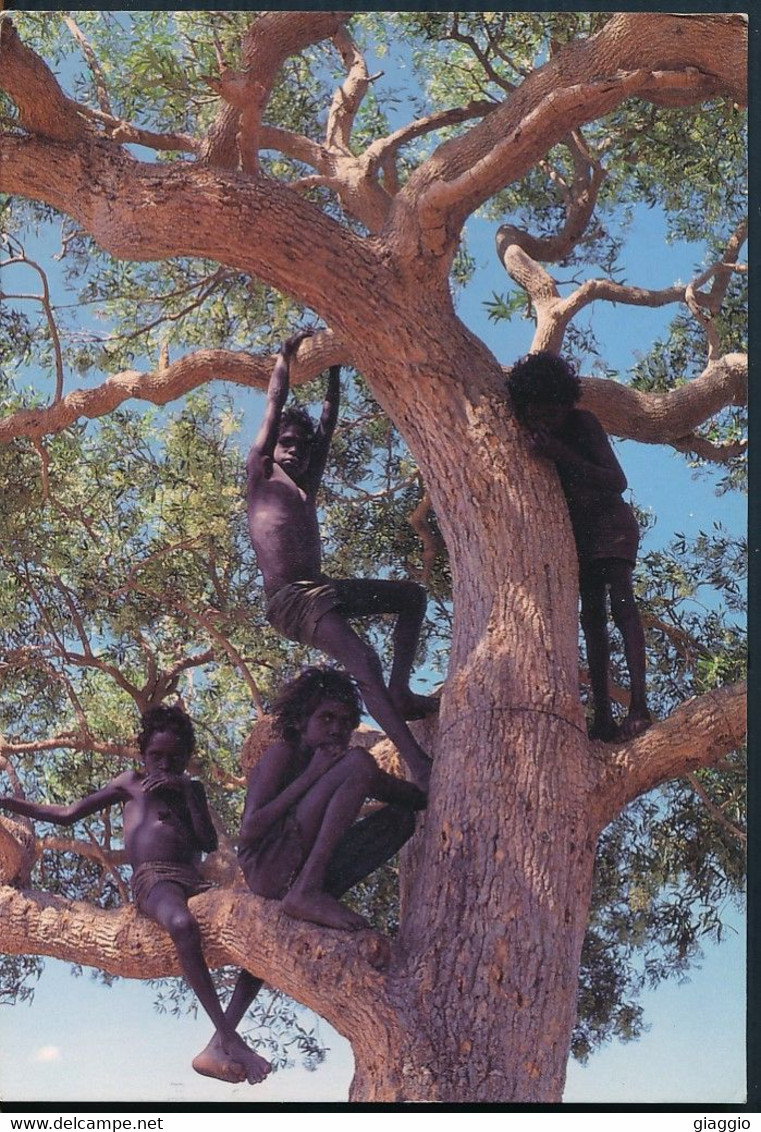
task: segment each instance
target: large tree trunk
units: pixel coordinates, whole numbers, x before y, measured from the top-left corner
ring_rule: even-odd
[[[575,1012],[580,952],[588,913],[596,838],[588,798],[596,782],[578,692],[576,559],[565,504],[551,464],[531,456],[524,444],[504,444],[516,429],[505,404],[500,366],[453,318],[433,320],[430,311],[417,314],[407,309],[407,324],[426,356],[411,381],[389,354],[381,368],[371,327],[365,327],[363,366],[405,434],[429,484],[435,485],[434,502],[454,572],[455,636],[435,747],[432,801],[414,849],[415,875],[407,882],[397,964],[389,974],[389,996],[397,1002],[404,1029],[428,1055],[379,1061],[355,1042],[356,1072],[352,1100],[481,1101],[557,1101],[561,1095]],[[471,373],[466,391],[457,378]]]
[[[417,459],[446,540],[453,572],[455,617],[449,671],[438,724],[426,730],[434,763],[431,803],[407,856],[401,931],[394,945],[292,923],[254,897],[223,890],[194,898],[210,963],[242,963],[317,1010],[351,1040],[356,1060],[352,1101],[549,1102],[560,1100],[575,1013],[580,951],[588,916],[595,846],[600,829],[630,797],[688,766],[706,765],[740,741],[743,696],[732,689],[655,728],[621,753],[588,742],[578,692],[576,557],[562,493],[550,462],[531,457],[505,404],[501,367],[454,316],[446,278],[465,216],[526,170],[571,128],[612,109],[630,95],[683,106],[717,90],[741,99],[744,43],[736,16],[709,20],[624,13],[586,43],[573,44],[538,71],[477,128],[442,145],[397,195],[377,236],[362,239],[274,180],[180,162],[144,165],[93,131],[3,24],[4,86],[17,103],[23,130],[3,137],[2,190],[40,199],[67,213],[117,257],[151,260],[178,255],[200,255],[263,280],[318,312],[333,331],[333,347],[360,369]],[[0,838],[0,921],[9,953],[34,949],[143,978],[177,971],[167,937],[128,910],[106,913],[16,891],[26,860],[17,832]],[[88,391],[78,390],[48,411],[23,412],[13,424],[31,435],[113,407],[143,383],[128,373],[100,391],[89,409]],[[158,376],[155,400],[177,395],[200,381],[184,362]],[[221,137],[208,138],[207,156],[228,144],[237,116],[225,115]],[[672,741],[681,727],[683,748]]]

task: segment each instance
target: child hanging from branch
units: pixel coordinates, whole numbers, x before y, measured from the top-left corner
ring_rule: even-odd
[[[593,413],[575,408],[581,394],[581,383],[570,364],[551,352],[537,352],[520,359],[509,372],[508,388],[517,419],[530,431],[532,451],[555,462],[569,511],[578,554],[581,622],[586,642],[594,715],[589,738],[609,741],[636,737],[651,725],[651,716],[647,706],[645,682],[646,659],[644,635],[633,592],[633,573],[639,541],[639,528],[634,512],[621,496],[628,484],[603,428]],[[630,680],[630,707],[626,718],[619,727],[614,720],[608,686],[609,652],[606,599],[609,593],[611,617],[621,633]]]
[[[249,531],[263,577],[268,620],[283,636],[316,647],[339,661],[358,682],[368,710],[397,748],[416,785],[427,791],[431,764],[404,722],[437,710],[436,700],[414,694],[408,685],[426,606],[425,589],[413,581],[385,579],[332,579],[323,575],[316,501],[338,415],[340,396],[340,367],[331,366],[321,418],[316,428],[304,409],[284,409],[289,389],[289,365],[301,342],[314,332],[303,329],[283,343],[269,383],[265,415],[247,460],[247,504]],[[387,687],[378,656],[352,629],[348,620],[395,613],[394,657]]]
[[[117,804],[124,805],[124,834],[126,854],[133,870],[132,885],[136,908],[168,931],[172,939],[184,974],[215,1027],[220,1046],[239,1067],[238,1080],[259,1084],[271,1070],[269,1062],[255,1053],[227,1022],[203,955],[199,927],[188,906],[188,899],[209,887],[197,870],[202,854],[216,850],[217,840],[203,786],[186,773],[195,744],[192,720],[178,707],[159,706],[143,714],[138,740],[145,771],[127,770],[99,790],[69,805],[38,804],[10,797],[0,797],[0,810],[68,826],[94,813]]]

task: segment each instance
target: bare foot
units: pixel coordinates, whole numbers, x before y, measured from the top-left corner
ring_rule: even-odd
[[[392,693],[394,705],[404,720],[409,721],[419,720],[437,713],[440,708],[440,698],[435,696],[425,696],[407,690],[401,693]]]
[[[351,931],[366,929],[370,926],[363,918],[341,904],[329,894],[320,891],[305,893],[300,893],[291,888],[282,901],[283,911],[290,917],[305,920],[333,928]]]
[[[252,1085],[262,1082],[270,1072],[272,1067],[269,1062],[254,1052],[236,1032],[229,1037],[221,1037],[220,1042],[223,1050],[231,1061],[240,1064],[244,1070],[245,1078]]]
[[[649,712],[646,710],[630,711],[620,728],[620,738],[628,740],[637,737],[646,731],[652,724],[652,718]]]
[[[205,1048],[192,1060],[192,1066],[197,1073],[231,1083],[241,1083],[246,1080],[246,1073],[243,1066],[226,1054],[216,1033]]]

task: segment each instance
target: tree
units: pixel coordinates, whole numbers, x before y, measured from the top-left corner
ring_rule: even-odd
[[[235,315],[279,328],[291,307],[314,312],[325,326],[293,366],[297,385],[336,363],[354,366],[401,435],[425,484],[414,491],[416,522],[430,551],[441,538],[450,563],[454,618],[440,717],[419,730],[435,761],[429,809],[404,863],[399,934],[352,937],[285,922],[271,906],[225,884],[196,903],[210,962],[246,966],[321,1014],[352,1041],[356,1064],[353,1101],[556,1101],[560,1098],[575,1021],[582,949],[592,907],[595,849],[601,836],[624,844],[623,809],[662,783],[733,762],[743,736],[745,692],[729,662],[642,737],[613,747],[588,742],[579,690],[577,593],[572,538],[554,472],[531,456],[505,400],[503,368],[454,311],[453,279],[468,273],[460,243],[466,219],[481,207],[502,210],[496,249],[536,320],[533,348],[581,347],[577,316],[592,301],[638,304],[682,303],[700,329],[702,361],[682,383],[675,364],[631,387],[602,376],[584,379],[584,400],[613,435],[676,447],[733,469],[745,452],[731,408],[747,402],[747,367],[736,320],[744,229],[738,158],[745,91],[746,22],[740,15],[377,15],[268,13],[177,14],[142,43],[139,13],[119,79],[98,58],[125,30],[106,15],[66,21],[91,71],[74,98],[65,94],[42,55],[57,60],[51,29],[17,18],[35,52],[6,17],[0,25],[0,83],[7,96],[0,146],[0,189],[30,225],[62,213],[69,268],[123,325],[115,341],[81,343],[78,365],[108,378],[67,391],[54,311],[42,286],[55,395],[11,394],[0,434],[17,514],[36,506],[45,520],[39,532],[10,531],[24,558],[3,591],[3,623],[25,611],[3,664],[19,685],[34,737],[3,744],[6,768],[21,758],[18,789],[32,781],[27,754],[53,751],[45,786],[68,791],[55,752],[77,753],[82,775],[129,752],[99,738],[122,719],[123,702],[97,688],[106,679],[139,706],[169,693],[198,665],[209,675],[198,692],[211,712],[216,666],[234,667],[252,700],[262,699],[252,668],[262,660],[243,627],[247,560],[207,471],[231,459],[200,395],[175,422],[161,460],[149,420],[121,408],[129,397],[164,405],[215,380],[264,388],[273,359],[201,344],[233,337]],[[7,953],[53,955],[131,977],[160,977],[178,970],[167,939],[120,903],[118,873],[104,886],[102,865],[111,830],[80,846],[83,872],[58,864],[59,896],[28,890],[35,839],[19,822],[0,823],[0,930]],[[689,284],[655,292],[616,279],[616,238],[604,225],[615,205],[670,196],[716,231],[716,256]],[[361,36],[412,43],[417,66],[441,58],[430,92],[455,103],[392,129],[374,99]],[[106,493],[110,453],[121,450],[123,499],[88,529],[93,483]],[[236,786],[235,744],[223,727],[207,775]],[[674,135],[687,140],[694,182],[674,187]],[[129,326],[158,355],[148,371],[134,371]],[[691,635],[657,613],[655,628],[688,652]],[[338,58],[344,73],[323,115],[319,98]],[[184,476],[203,503],[195,515],[179,504]],[[695,779],[708,801],[732,825],[729,802]],[[570,290],[549,274],[547,262],[576,269]],[[170,361],[177,322],[193,352]],[[22,353],[34,342],[19,320],[8,327]],[[10,242],[6,263],[35,262],[24,245]],[[54,452],[56,470],[76,465],[61,493],[49,473]],[[65,892],[89,883],[95,904],[69,900]],[[161,264],[162,313],[150,312]],[[117,545],[138,553],[140,569],[129,569]],[[511,314],[516,301],[495,299],[495,314]],[[103,417],[103,430],[91,438],[83,422]],[[86,670],[85,695],[68,673]],[[605,964],[588,946],[586,969]],[[604,277],[580,279],[591,263]]]

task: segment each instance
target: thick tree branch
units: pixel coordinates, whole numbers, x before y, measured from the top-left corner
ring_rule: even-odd
[[[351,134],[354,122],[371,81],[364,57],[354,42],[346,27],[341,25],[333,36],[333,43],[341,56],[343,64],[347,72],[347,78],[336,91],[329,109],[326,131],[326,144],[328,148],[341,150],[350,155]]]
[[[129,370],[111,376],[99,386],[73,391],[48,408],[20,410],[0,421],[0,444],[22,437],[36,439],[44,435],[60,432],[79,419],[102,417],[131,397],[159,405],[166,404],[213,380],[218,380],[265,391],[276,359],[272,356],[258,357],[247,353],[224,350],[201,350],[177,360],[169,365],[147,373]],[[330,332],[324,332],[304,343],[291,367],[291,384],[295,386],[312,379],[330,365],[350,362],[346,351]]]
[[[247,178],[182,162],[145,164],[100,139],[67,144],[0,134],[0,190],[42,200],[68,214],[106,250],[118,258],[149,262],[173,256],[199,256],[254,275],[318,312],[335,328],[353,317],[356,280],[371,274],[385,303],[398,290],[389,265],[381,257],[378,250],[284,186],[267,178]]]
[[[733,353],[709,364],[699,377],[667,393],[645,393],[606,379],[582,378],[582,406],[594,412],[608,432],[617,436],[654,444],[678,441],[687,433],[727,406],[748,404],[748,364],[746,354]]]
[[[497,252],[507,272],[528,294],[534,306],[537,323],[532,345],[533,351],[544,350],[559,353],[568,324],[586,306],[599,300],[618,304],[658,308],[673,302],[685,302],[704,330],[708,340],[708,361],[716,361],[718,354],[718,337],[713,320],[718,313],[740,250],[747,236],[747,222],[743,220],[730,239],[722,259],[707,268],[688,284],[655,290],[618,283],[610,279],[588,279],[566,297],[561,296],[556,280],[536,261],[561,258],[569,253],[591,216],[595,195],[556,236],[541,241],[510,225],[500,226],[496,236]],[[711,277],[715,281],[709,293],[700,290]]]
[[[86,135],[87,128],[81,117],[77,104],[65,95],[49,68],[33,51],[23,45],[12,23],[7,18],[0,22],[0,86],[11,98],[17,106],[21,126],[30,133],[62,142],[71,142]]]
[[[218,115],[201,150],[201,161],[219,168],[237,169],[239,152],[238,137],[240,133],[240,151],[255,170],[261,119],[279,70],[288,57],[321,40],[334,36],[351,12],[264,12],[252,22],[242,44],[243,71],[237,75],[228,74],[211,83],[229,104]]]
[[[279,902],[259,899],[243,889],[215,889],[190,900],[190,904],[202,930],[205,956],[211,967],[226,965],[243,966],[311,1008],[351,1039],[371,1016],[379,1026],[387,1014],[393,1031],[397,1030],[384,985],[384,973],[391,959],[388,939],[373,932],[347,933],[317,928],[290,920],[281,912]],[[22,892],[8,887],[0,888],[0,943],[7,954],[40,954],[98,968],[123,977],[146,979],[181,974],[169,936],[145,917],[138,915],[132,906],[114,911],[103,911],[86,904],[38,892]]]
[[[420,233],[427,251],[446,260],[452,255],[462,223],[471,212],[500,189],[520,178],[571,130],[613,109],[627,98],[637,97],[667,105],[688,105],[720,94],[746,102],[747,21],[737,16],[698,15],[687,18],[649,13],[618,13],[591,39],[573,42],[528,77],[500,108],[462,137],[444,143],[414,175],[395,199],[394,218],[401,242],[417,244],[408,226]]]
[[[701,768],[716,765],[724,756],[744,744],[746,728],[747,692],[745,682],[740,682],[696,697],[682,704],[665,720],[655,725],[642,736],[619,747],[610,747],[597,786],[595,808],[600,818],[600,828],[609,823],[624,806],[661,783]]]

